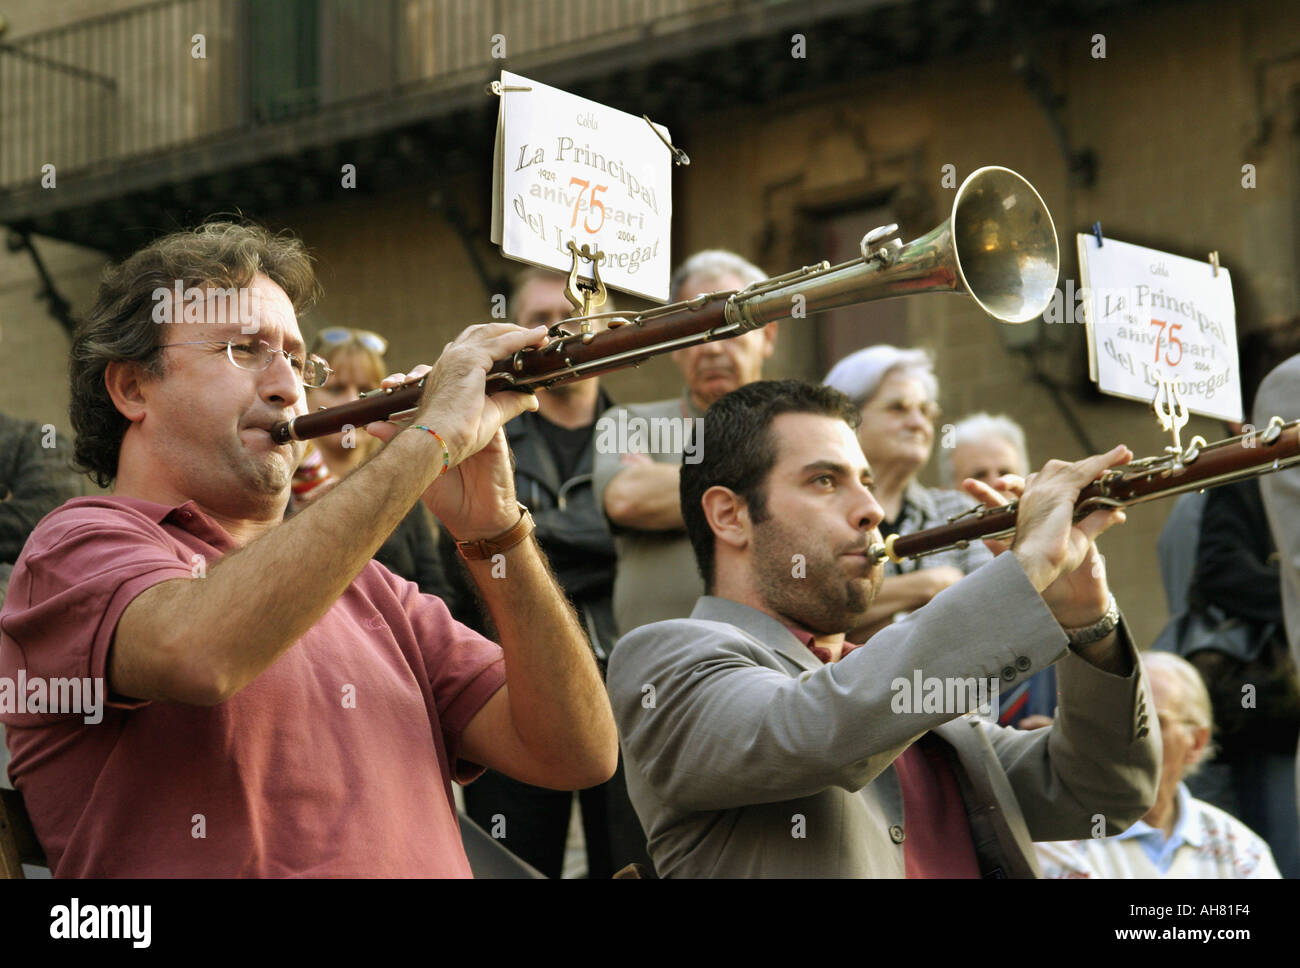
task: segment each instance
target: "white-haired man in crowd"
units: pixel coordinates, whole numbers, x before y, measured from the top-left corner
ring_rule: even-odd
[[[681,396],[654,403],[612,407],[597,421],[594,489],[615,537],[618,561],[613,592],[614,619],[621,635],[650,622],[689,616],[704,588],[685,529],[679,498],[679,482],[683,457],[694,464],[704,440],[692,438],[708,407],[723,395],[761,378],[763,362],[774,352],[777,324],[773,323],[735,338],[708,342],[676,351],[671,355],[686,383]],[[705,249],[687,258],[674,272],[670,286],[671,301],[687,300],[703,293],[741,289],[767,278],[761,269],[731,251]]]
[[[1119,835],[1085,840],[1042,843],[1035,845],[1044,876],[1050,878],[1277,878],[1281,876],[1267,844],[1248,827],[1224,811],[1192,796],[1183,781],[1212,756],[1211,735],[1214,728],[1209,693],[1198,671],[1186,660],[1172,653],[1146,652],[1140,658],[1152,691],[1163,744],[1163,762],[1156,802],[1144,818]]]

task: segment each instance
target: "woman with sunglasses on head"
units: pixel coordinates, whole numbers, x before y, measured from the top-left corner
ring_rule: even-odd
[[[374,332],[334,326],[318,332],[308,352],[323,358],[332,370],[323,387],[306,390],[309,410],[332,407],[358,399],[362,394],[378,388],[388,371],[383,355],[387,349],[387,340]],[[322,495],[376,454],[383,444],[360,428],[319,438],[310,442],[306,454],[294,476],[292,510],[299,509]],[[454,606],[429,519],[422,505],[418,501],[374,557],[396,575],[416,583],[423,592],[441,597],[450,609]]]
[[[886,516],[879,526],[881,535],[908,534],[947,522],[948,516],[969,509],[976,501],[964,493],[921,486],[915,479],[930,458],[939,411],[937,381],[930,356],[924,350],[907,350],[880,343],[848,355],[833,367],[823,383],[843,392],[862,410],[857,436],[873,476],[872,492]],[[900,615],[924,606],[931,598],[993,557],[982,542],[976,541],[966,549],[940,553],[900,565],[886,561],[884,581],[867,616],[867,625],[851,634],[851,642],[861,642]]]

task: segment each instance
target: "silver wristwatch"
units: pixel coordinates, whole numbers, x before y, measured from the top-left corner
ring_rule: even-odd
[[[1119,611],[1114,595],[1110,594],[1106,611],[1100,620],[1089,626],[1078,628],[1062,628],[1071,644],[1077,646],[1086,645],[1100,640],[1112,633],[1119,623]]]

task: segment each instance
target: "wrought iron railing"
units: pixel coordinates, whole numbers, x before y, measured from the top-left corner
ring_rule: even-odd
[[[649,32],[683,29],[704,19],[774,4],[773,0],[273,0],[162,0],[0,44],[0,190],[37,186],[50,164],[58,176],[164,152],[368,99],[379,99],[485,76],[501,59],[553,52],[557,57],[632,40]]]

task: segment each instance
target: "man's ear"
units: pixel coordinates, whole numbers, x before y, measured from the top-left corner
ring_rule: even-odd
[[[106,367],[104,377],[106,389],[115,407],[128,421],[137,422],[144,418],[147,407],[144,389],[144,385],[149,379],[141,364],[135,361],[111,361]]]
[[[774,352],[778,330],[778,323],[773,322],[764,326],[762,331],[764,336],[764,344],[763,359],[770,358]]]
[[[744,500],[728,488],[716,485],[706,490],[700,501],[707,521],[716,538],[738,550],[745,548],[749,541],[751,524],[747,506]]]
[[[1210,728],[1200,726],[1193,729],[1193,744],[1188,750],[1185,768],[1189,768],[1200,762],[1206,754],[1210,738]]]

